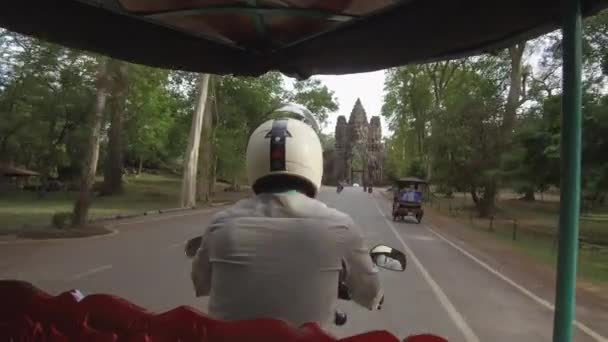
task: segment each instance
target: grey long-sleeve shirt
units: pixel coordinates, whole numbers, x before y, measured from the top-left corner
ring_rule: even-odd
[[[246,199],[215,215],[203,236],[202,243],[193,262],[191,275],[197,297],[209,295],[209,315],[220,319],[235,320],[262,318],[273,318],[282,319],[298,325],[309,322],[329,323],[333,317],[337,295],[338,277],[344,260],[346,267],[346,283],[355,302],[371,310],[377,307],[382,295],[376,268],[369,255],[369,251],[362,238],[362,233],[349,216],[296,192],[265,194]]]

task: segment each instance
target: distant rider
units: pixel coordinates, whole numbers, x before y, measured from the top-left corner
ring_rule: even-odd
[[[329,207],[315,199],[320,189],[323,170],[322,147],[315,130],[304,122],[289,118],[269,120],[258,127],[251,136],[247,148],[247,174],[255,196],[240,201],[233,206],[215,215],[202,238],[201,246],[193,261],[191,275],[197,297],[209,295],[209,315],[220,319],[239,320],[262,318],[282,319],[297,325],[315,321],[326,325],[334,316],[339,274],[343,260],[346,267],[345,281],[353,301],[371,310],[377,309],[383,297],[376,268],[373,264],[360,230],[349,216]]]

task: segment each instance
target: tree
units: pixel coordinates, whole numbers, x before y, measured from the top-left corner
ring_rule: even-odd
[[[447,61],[437,62],[424,65],[424,72],[431,81],[433,97],[433,108],[428,122],[429,128],[429,135],[432,135],[433,123],[433,117],[442,110],[445,92],[446,88],[454,78],[454,75],[457,70],[464,65],[464,60],[449,60]],[[427,153],[421,162],[425,162],[420,166],[424,168],[426,163],[426,171],[424,172],[428,178],[432,178],[432,154]]]
[[[384,104],[382,108],[382,114],[390,120],[390,125],[395,128],[408,127],[412,127],[416,135],[417,156],[422,157],[425,152],[425,140],[427,136],[427,126],[431,109],[432,98],[429,79],[421,66],[412,65],[400,68],[390,69],[386,72],[385,91],[385,95]]]
[[[96,80],[97,89],[96,100],[94,108],[91,114],[91,119],[89,125],[89,139],[87,149],[87,155],[83,167],[80,184],[80,190],[78,198],[74,206],[72,222],[72,226],[77,227],[83,227],[86,225],[91,197],[91,192],[95,179],[99,154],[99,149],[101,129],[108,93],[111,83],[108,69],[110,61],[109,59],[99,57],[98,61],[97,82]]]
[[[509,60],[510,65],[508,83],[508,90],[506,102],[500,118],[500,129],[496,133],[497,140],[492,154],[487,156],[486,164],[490,171],[487,171],[480,185],[482,192],[482,196],[476,196],[477,190],[473,189],[471,192],[475,203],[482,217],[487,217],[493,213],[495,205],[495,199],[498,192],[500,179],[500,161],[503,155],[511,145],[512,141],[513,131],[516,119],[517,111],[521,104],[522,92],[522,85],[525,81],[522,62],[522,57],[526,46],[526,42],[521,42],[508,48]]]
[[[112,61],[110,64],[111,67],[109,71],[113,82],[112,89],[112,96],[110,104],[110,122],[107,161],[105,166],[104,181],[101,193],[104,195],[111,195],[123,193],[123,181],[122,177],[124,169],[124,125],[126,106],[128,83],[128,64],[120,61]]]
[[[434,181],[448,189],[454,189],[470,192],[480,211],[480,215],[488,215],[491,207],[489,201],[494,199],[491,186],[496,178],[496,168],[495,161],[497,150],[497,136],[501,121],[500,112],[503,102],[501,95],[501,90],[493,79],[487,76],[486,72],[494,69],[489,61],[470,61],[466,68],[456,71],[454,82],[447,87],[444,101],[445,110],[440,111],[434,120],[434,131],[442,133],[432,135],[430,139],[431,153],[437,157],[433,159]]]
[[[211,78],[210,85],[212,96],[208,96],[203,119],[201,133],[200,155],[199,176],[197,196],[203,203],[207,203],[211,201],[215,183],[215,175],[213,175],[215,167],[214,142],[214,129],[213,125],[214,119],[214,110],[216,107],[216,101],[214,91],[214,78]]]
[[[319,132],[319,139],[320,139],[323,150],[327,151],[329,150],[333,150],[335,146],[335,138],[333,135],[322,133],[324,132]]]
[[[333,91],[326,86],[318,79],[314,78],[310,78],[306,80],[295,82],[293,93],[286,95],[290,101],[304,106],[314,114],[318,122],[322,125],[326,123],[329,113],[337,111],[339,109],[339,105]]]
[[[502,162],[503,176],[506,182],[516,191],[523,194],[523,199],[529,201],[535,201],[535,191],[545,192],[550,185],[557,185],[559,182],[559,159],[554,157],[546,151],[551,147],[552,137],[541,117],[527,117],[519,123],[514,136],[514,143],[512,149],[504,153]]]
[[[217,78],[215,84],[218,117],[217,124],[214,129],[215,135],[215,144],[214,149],[219,157],[217,161],[217,176],[232,183],[235,189],[238,182],[246,180],[245,167],[246,147],[250,135],[260,124],[269,119],[272,110],[277,108],[281,102],[285,102],[285,95],[282,75],[275,73],[269,73],[257,78],[224,76]]]
[[[583,52],[587,77],[593,79],[594,83],[600,88],[605,84],[604,80],[608,73],[608,11],[602,11],[595,16],[587,18],[584,23]]]
[[[606,181],[608,166],[608,157],[605,152],[608,148],[608,144],[605,138],[608,134],[608,96],[597,93],[588,88],[583,92],[583,127],[584,131],[582,145],[582,185],[583,205],[584,209],[590,209],[604,202],[608,189]],[[547,98],[543,106],[543,130],[550,138],[550,142],[544,153],[555,161],[553,164],[546,165],[553,173],[559,175],[559,169],[558,164],[560,155],[559,151],[561,122],[559,115],[560,96],[556,95],[551,98]],[[554,185],[559,186],[559,178],[555,177]]]
[[[194,207],[196,203],[196,183],[198,163],[200,141],[203,119],[207,102],[210,74],[200,74],[198,89],[198,99],[196,109],[192,118],[192,123],[184,163],[184,167],[182,179],[181,207]]]
[[[2,63],[2,84],[0,88],[0,111],[3,119],[0,123],[0,159],[25,165],[38,170],[43,174],[43,179],[62,175],[62,171],[69,164],[73,164],[72,154],[80,153],[82,144],[80,138],[83,129],[79,123],[86,122],[86,112],[90,111],[94,100],[94,60],[89,57],[52,44],[44,43],[12,33],[5,33],[0,40]],[[74,144],[66,144],[69,139]]]
[[[390,178],[398,178],[407,174],[408,167],[417,160],[416,139],[413,128],[409,127],[403,127],[394,131],[393,135],[385,140],[386,162],[385,169]]]
[[[395,131],[396,135],[390,142],[389,153],[389,172],[395,176],[405,173],[411,162],[426,160],[428,153],[426,145],[429,133],[428,129],[431,121],[432,105],[433,98],[431,84],[431,79],[425,71],[425,66],[412,65],[404,67],[391,69],[386,72],[384,103],[382,109],[382,115],[389,120],[389,127]]]
[[[187,135],[182,133],[189,129],[195,102],[195,92],[196,88],[191,74],[175,73],[164,70],[134,65],[130,65],[129,74],[129,88],[127,101],[126,120],[126,156],[127,164],[137,168],[140,174],[145,163],[152,168],[162,168],[177,169],[181,168],[181,159],[187,146]]]
[[[583,140],[582,181],[584,207],[590,209],[600,205],[604,203],[608,192],[608,156],[605,151],[608,151],[608,142],[606,138],[608,135],[608,96],[595,94],[587,94],[587,101],[585,101],[584,124],[585,136]]]

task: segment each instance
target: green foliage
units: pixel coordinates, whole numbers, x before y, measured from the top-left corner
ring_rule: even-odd
[[[432,108],[432,98],[431,79],[425,71],[423,66],[412,65],[412,66],[390,69],[386,73],[384,103],[382,109],[382,115],[389,120],[389,127],[395,131],[406,130],[408,135],[413,135],[417,156],[420,157],[425,154],[425,141],[427,138],[428,125]]]
[[[319,135],[320,140],[324,151],[329,151],[334,149],[335,145],[335,137],[332,135],[327,134],[320,132]]]
[[[394,135],[385,140],[385,153],[387,154],[386,159],[387,161],[385,166],[387,174],[392,178],[399,178],[405,175],[408,167],[416,157],[416,138],[411,129],[402,129],[395,131]]]
[[[131,77],[128,90],[126,127],[127,133],[127,144],[126,149],[127,157],[132,165],[136,165],[139,160],[150,166],[157,166],[175,164],[175,159],[182,155],[186,145],[187,135],[183,132],[188,132],[193,100],[189,98],[188,89],[184,89],[182,93],[173,82],[179,82],[172,77],[178,77],[165,70],[155,69],[147,67],[132,65],[131,70]]]
[[[549,130],[551,125],[540,118],[534,116],[530,116],[521,120],[519,124],[514,137],[515,143],[512,149],[506,152],[503,156],[502,162],[503,176],[506,185],[510,185],[515,191],[528,196],[533,196],[533,192],[544,192],[552,185],[559,186],[559,155],[554,152],[559,147],[554,145],[553,135]]]
[[[0,162],[12,162],[43,173],[44,177],[59,177],[73,181],[80,176],[88,139],[87,120],[94,106],[96,88],[95,57],[79,52],[2,30],[0,34]],[[163,168],[180,170],[196,101],[197,91],[196,86],[197,74],[180,71],[171,71],[128,64],[128,84],[124,112],[123,146],[126,167],[154,169]],[[208,105],[212,107],[209,112],[213,117],[213,143],[217,158],[217,173],[220,178],[243,181],[246,145],[250,134],[258,125],[269,118],[270,112],[284,102],[293,101],[306,106],[323,122],[328,114],[338,109],[337,101],[332,91],[315,79],[296,83],[292,92],[285,89],[282,74],[269,73],[258,78],[224,76],[213,78]],[[101,149],[98,170],[103,169],[107,153],[109,121],[102,125]],[[332,146],[331,137],[323,137],[326,146]]]
[[[500,89],[496,81],[490,77],[483,76],[493,61],[483,60],[476,63],[471,63],[468,68],[456,71],[453,82],[445,90],[444,104],[445,109],[437,113],[434,118],[433,125],[434,134],[429,139],[430,151],[435,157],[433,161],[433,181],[446,187],[458,189],[474,189],[486,183],[493,178],[497,166],[494,158],[497,152],[497,138],[501,122],[500,115],[503,102],[500,96]]]
[[[559,186],[560,131],[561,127],[560,112],[560,95],[556,95],[545,98],[540,109],[540,115],[534,113],[535,117],[526,119],[522,121],[516,137],[519,148],[519,153],[513,153],[511,162],[506,164],[506,170],[514,173],[509,174],[518,186],[522,184],[533,188],[537,191],[542,190],[550,185]],[[605,138],[608,134],[608,96],[586,88],[583,98],[583,139],[582,186],[585,205],[592,207],[599,204],[604,200],[608,187],[606,183],[608,163],[608,143]],[[509,168],[509,164],[519,166]]]
[[[52,224],[54,228],[60,229],[64,229],[70,224],[72,217],[72,213],[68,212],[59,212],[52,215]]]
[[[92,106],[94,87],[93,58],[51,44],[43,43],[11,33],[5,33],[0,44],[3,68],[0,89],[0,135],[0,160],[16,162],[40,170],[46,175],[55,176],[65,167],[69,167],[72,158],[76,159],[81,154],[82,142],[86,113]]]
[[[608,11],[603,11],[598,14],[585,20],[584,39],[584,54],[587,68],[599,74],[600,72],[604,76],[608,76]],[[597,79],[595,80],[599,81],[602,79]]]
[[[406,175],[409,176],[416,177],[421,179],[425,179],[427,175],[426,176],[426,171],[422,162],[422,161],[417,159],[412,162],[408,167],[406,171]]]
[[[293,91],[291,94],[287,94],[287,98],[290,102],[294,102],[304,106],[314,114],[318,122],[322,125],[326,123],[329,113],[335,112],[340,108],[333,92],[319,80],[315,78],[311,78],[303,81],[295,82]]]
[[[230,76],[218,77],[214,85],[216,100],[216,122],[215,145],[217,157],[217,168],[218,178],[223,179],[245,181],[245,154],[249,135],[262,123],[269,118],[270,113],[282,102],[284,94],[282,75],[275,73],[269,73],[258,78],[234,77]]]
[[[394,134],[386,142],[387,172],[394,177],[418,171],[430,170],[420,165],[430,165],[431,181],[447,191],[457,190],[475,193],[481,201],[488,195],[491,199],[499,186],[509,187],[523,194],[528,198],[533,198],[534,193],[560,184],[561,82],[560,76],[561,56],[561,36],[556,32],[529,43],[533,50],[529,56],[542,52],[539,64],[529,65],[524,61],[522,79],[523,93],[519,103],[525,105],[518,109],[513,130],[505,131],[503,127],[510,86],[511,58],[506,50],[487,56],[474,57],[452,62],[453,68],[437,63],[391,69],[386,74],[383,114],[389,121]],[[604,11],[597,16],[587,19],[584,39],[585,77],[583,104],[584,123],[582,184],[583,190],[583,202],[588,207],[598,206],[605,201],[608,181],[608,128],[608,98],[606,94],[605,71],[608,41],[608,12]]]

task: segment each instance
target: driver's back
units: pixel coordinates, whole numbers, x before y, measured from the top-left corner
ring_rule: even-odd
[[[217,215],[204,236],[202,245],[193,264],[193,279],[198,296],[210,294],[209,313],[214,317],[232,320],[263,318],[279,318],[298,324],[314,321],[326,323],[333,317],[334,304],[336,300],[338,279],[342,258],[348,262],[358,258],[362,261],[351,262],[353,270],[363,275],[366,291],[358,291],[363,302],[374,300],[379,291],[375,270],[367,253],[362,247],[359,232],[353,230],[352,220],[347,216],[299,193],[283,193],[279,194],[263,194],[240,202],[231,208]],[[363,251],[363,257],[354,255]]]

